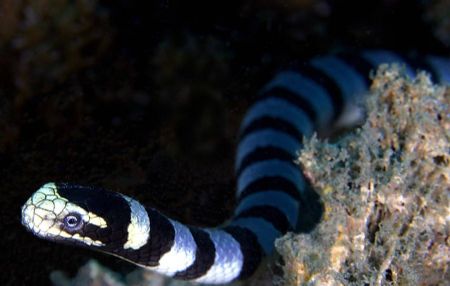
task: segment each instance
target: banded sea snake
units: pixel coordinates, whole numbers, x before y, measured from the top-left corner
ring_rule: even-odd
[[[349,106],[368,89],[369,81],[368,73],[382,63],[405,62],[405,73],[412,77],[418,68],[428,71],[434,82],[450,84],[450,59],[430,56],[414,60],[386,51],[368,51],[358,54],[343,54],[314,58],[305,64],[293,67],[278,73],[262,90],[256,102],[251,106],[242,122],[235,164],[239,203],[230,222],[224,227],[206,229],[187,226],[166,217],[154,209],[145,207],[135,200],[124,195],[95,188],[63,183],[47,183],[35,192],[22,207],[22,224],[35,235],[48,240],[82,246],[102,251],[122,258],[138,265],[178,279],[193,280],[202,283],[219,284],[250,277],[256,270],[263,257],[271,253],[274,247],[274,240],[289,230],[293,230],[302,216],[303,204],[307,202],[301,200],[306,184],[301,170],[294,162],[302,145],[302,138],[333,124],[345,115]]]

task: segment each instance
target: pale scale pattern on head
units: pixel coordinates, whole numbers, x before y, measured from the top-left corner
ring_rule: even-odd
[[[91,245],[100,246],[104,245],[101,241],[93,240],[88,237],[82,237],[77,233],[73,234],[69,233],[63,229],[63,221],[64,217],[71,213],[78,213],[84,222],[95,225],[101,228],[107,228],[107,223],[103,218],[76,205],[70,202],[65,198],[60,196],[54,183],[47,183],[35,192],[28,200],[22,208],[22,224],[36,235],[43,238],[50,239],[57,237],[61,237],[79,241],[87,245]]]

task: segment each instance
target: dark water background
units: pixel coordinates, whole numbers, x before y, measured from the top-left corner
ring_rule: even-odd
[[[60,269],[72,274],[92,256],[116,271],[129,272],[133,266],[114,258],[86,250],[56,245],[33,237],[20,225],[20,207],[37,187],[48,181],[66,181],[101,186],[126,193],[185,222],[203,225],[213,225],[224,221],[230,214],[234,205],[233,159],[240,119],[259,89],[278,68],[294,60],[307,59],[315,55],[368,48],[379,48],[448,54],[449,47],[434,36],[440,19],[432,13],[434,1],[389,0],[381,1],[262,1],[67,1],[29,1],[1,0],[0,5],[0,216],[1,220],[0,285],[50,285],[48,275],[53,270]]]

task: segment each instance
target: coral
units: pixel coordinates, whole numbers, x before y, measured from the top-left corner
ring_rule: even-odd
[[[368,118],[364,126],[353,133],[345,136],[334,143],[323,142],[314,137],[304,141],[305,148],[299,156],[299,161],[311,183],[321,196],[325,209],[322,222],[311,233],[298,235],[288,234],[276,242],[277,249],[284,257],[284,277],[278,277],[277,282],[282,285],[443,285],[450,281],[448,266],[450,262],[450,252],[448,223],[449,219],[450,135],[450,112],[449,108],[450,90],[432,84],[426,74],[421,73],[414,79],[405,78],[398,67],[381,66],[372,83],[371,95],[368,100]]]
[[[0,3],[0,60],[3,70],[0,74],[1,78],[14,83],[13,89],[18,93],[17,102],[23,101],[37,90],[45,92],[50,90],[54,86],[64,81],[72,74],[96,63],[110,45],[111,39],[111,30],[107,13],[101,13],[96,1],[88,1],[84,0],[74,1],[65,0],[61,1],[48,0],[30,1],[26,0],[20,1],[7,0]]]
[[[35,1],[23,0],[19,1],[11,0],[0,1],[0,95],[5,102],[1,102],[1,110],[0,129],[4,135],[0,141],[0,150],[10,149],[23,133],[23,124],[28,121],[26,106],[40,106],[47,94],[54,92],[55,88],[66,84],[64,95],[58,94],[60,102],[65,101],[66,105],[71,102],[72,98],[68,99],[66,95],[70,93],[67,84],[68,79],[77,77],[84,70],[97,64],[103,57],[112,42],[112,29],[109,24],[109,16],[100,9],[97,1],[41,0]]]
[[[52,272],[50,278],[54,286],[84,285],[86,286],[93,285],[116,286],[122,286],[126,285],[120,281],[120,276],[97,263],[96,261],[91,260],[80,268],[75,278],[71,279],[67,277],[63,272],[57,271]]]
[[[138,286],[142,285],[151,286],[182,286],[197,285],[191,282],[169,279],[171,278],[164,277],[159,274],[139,269],[132,272],[125,276],[123,276],[103,266],[96,261],[91,259],[79,269],[76,275],[72,278],[67,277],[62,271],[53,271],[50,276],[53,285],[58,286],[67,286],[71,285],[90,286],[102,285],[107,286]]]

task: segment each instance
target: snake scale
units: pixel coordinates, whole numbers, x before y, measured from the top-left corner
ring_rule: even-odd
[[[249,109],[241,124],[235,162],[238,204],[233,216],[225,226],[214,228],[201,228],[185,225],[169,218],[154,209],[144,206],[134,199],[118,193],[96,188],[67,183],[47,183],[37,190],[22,207],[22,224],[36,236],[52,241],[81,246],[111,254],[141,266],[178,279],[191,280],[201,283],[219,284],[248,278],[255,272],[264,257],[272,253],[275,239],[296,227],[308,202],[302,199],[307,183],[299,167],[295,162],[304,137],[338,124],[350,113],[351,107],[367,90],[370,83],[368,74],[382,63],[403,62],[406,74],[412,77],[417,69],[426,70],[434,82],[450,83],[450,59],[435,56],[409,57],[381,49],[352,54],[344,53],[314,58],[305,63],[293,65],[276,74],[274,78],[263,87],[257,100]]]

